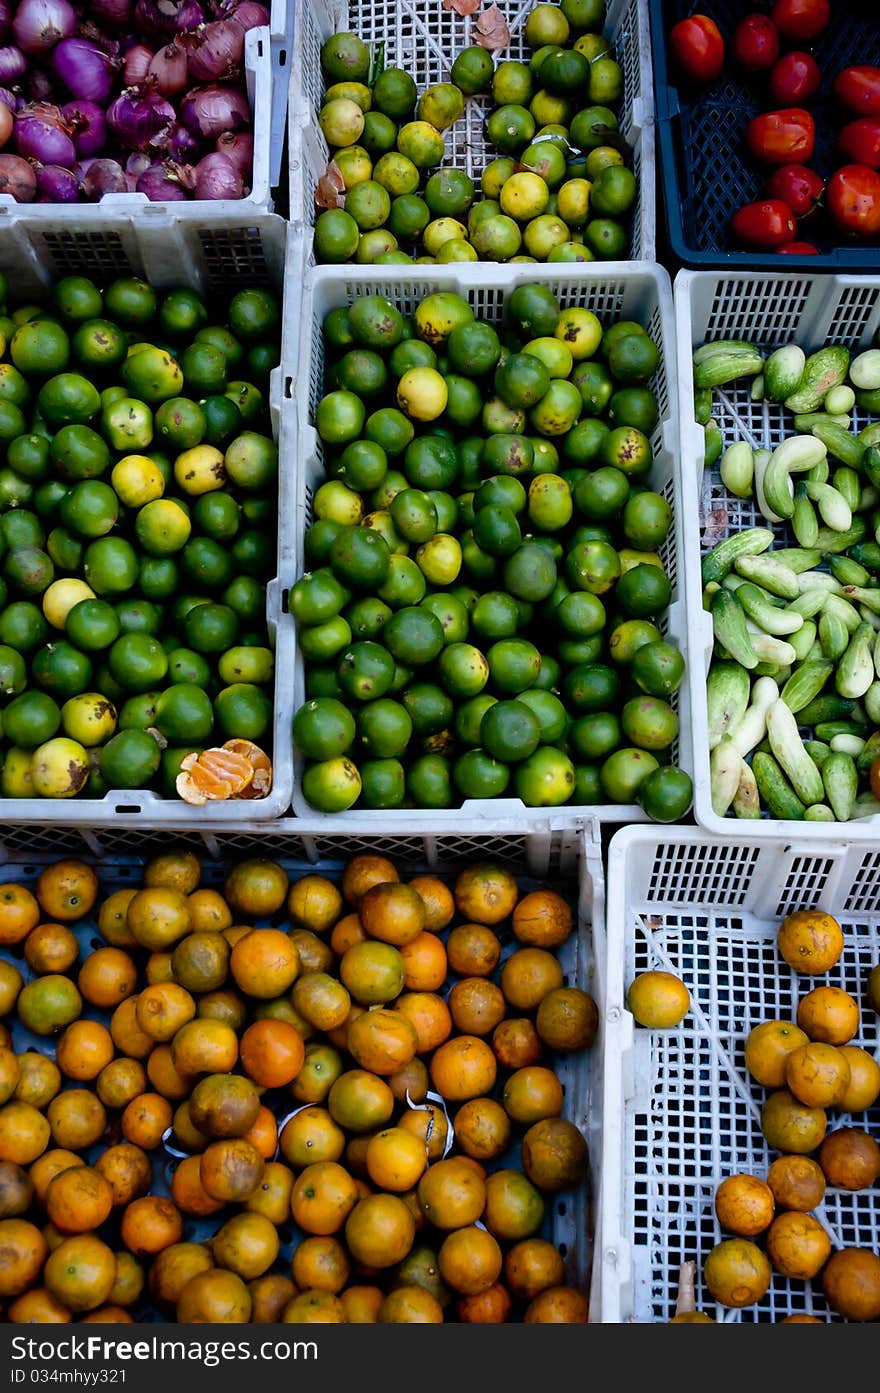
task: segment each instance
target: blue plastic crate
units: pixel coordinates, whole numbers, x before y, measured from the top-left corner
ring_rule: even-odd
[[[750,117],[774,107],[765,74],[744,75],[728,56],[720,79],[698,90],[680,85],[668,51],[668,36],[675,23],[698,10],[715,20],[727,44],[740,18],[757,8],[746,0],[732,5],[724,0],[706,0],[697,7],[689,0],[651,0],[649,7],[653,56],[659,163],[670,252],[684,265],[699,268],[711,266],[783,270],[803,269],[880,270],[880,238],[845,244],[821,210],[798,228],[797,240],[813,241],[821,254],[800,256],[734,248],[727,227],[736,208],[763,196],[763,171],[745,147],[745,130]],[[802,46],[812,52],[823,73],[820,89],[807,105],[816,122],[816,152],[811,164],[826,179],[843,160],[836,154],[835,135],[842,121],[830,91],[838,70],[851,64],[880,64],[880,9],[874,0],[838,0],[831,25],[812,45],[785,44],[783,50]]]

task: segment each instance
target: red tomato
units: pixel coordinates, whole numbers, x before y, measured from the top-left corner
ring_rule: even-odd
[[[730,228],[736,240],[750,247],[765,250],[774,250],[792,241],[796,231],[796,222],[791,208],[780,199],[765,199],[748,204],[736,210],[730,219]]]
[[[880,169],[880,117],[866,117],[851,122],[843,127],[838,133],[838,147],[845,158],[851,162],[867,166],[875,170]]]
[[[750,121],[746,130],[747,145],[754,156],[768,163],[804,163],[812,158],[815,139],[815,126],[811,114],[802,108],[788,108],[760,114]]]
[[[824,190],[824,181],[816,171],[799,164],[788,164],[777,167],[764,183],[765,190],[773,198],[780,199],[789,205],[796,218],[803,219],[815,211]]]
[[[833,89],[835,95],[842,104],[860,116],[880,116],[880,67],[861,65],[842,69],[835,78]]]
[[[704,83],[711,82],[719,75],[723,67],[725,50],[722,36],[715,22],[706,15],[697,14],[676,23],[669,34],[670,46],[677,64],[682,73],[693,82]]]
[[[833,220],[841,229],[867,237],[880,236],[880,174],[869,167],[858,164],[850,164],[841,167],[829,178],[827,190],[828,207]]]
[[[771,96],[780,106],[788,106],[797,105],[809,100],[818,89],[821,81],[821,71],[816,61],[809,53],[802,51],[790,51],[777,61],[770,72],[769,85]]]
[[[791,41],[810,41],[818,36],[829,25],[831,18],[831,9],[830,0],[774,0],[771,11],[772,18],[783,37]]]
[[[776,249],[779,254],[806,255],[818,255],[818,248],[811,243],[802,241],[788,243]]]
[[[737,25],[731,37],[731,48],[735,59],[741,66],[750,71],[762,71],[772,67],[780,52],[780,40],[778,31],[774,23],[766,15],[759,13],[752,13],[745,16]]]

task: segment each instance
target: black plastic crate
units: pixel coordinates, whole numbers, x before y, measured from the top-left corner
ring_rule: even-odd
[[[880,238],[845,243],[821,209],[798,229],[797,240],[813,241],[821,254],[800,256],[733,248],[727,225],[736,208],[763,196],[763,172],[745,147],[745,129],[753,114],[773,108],[765,73],[747,76],[727,58],[720,78],[698,90],[679,85],[666,41],[674,23],[698,11],[715,19],[727,45],[739,19],[762,6],[749,2],[732,4],[723,0],[649,0],[657,122],[659,165],[670,251],[684,266],[726,266],[777,270],[818,269],[880,271]],[[816,149],[811,164],[826,179],[843,160],[836,154],[835,133],[842,122],[830,91],[837,71],[851,64],[880,64],[880,4],[875,0],[835,0],[833,21],[812,45],[785,44],[783,50],[801,46],[812,52],[823,73],[820,89],[807,105],[816,122]]]

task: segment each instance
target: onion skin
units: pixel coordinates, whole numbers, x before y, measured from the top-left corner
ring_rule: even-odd
[[[94,159],[83,163],[84,168],[81,179],[81,183],[85,196],[91,201],[98,201],[105,193],[121,193],[128,192],[128,185],[124,171],[117,161],[110,159]]]
[[[229,157],[216,151],[205,156],[195,168],[195,183],[194,194],[197,199],[216,200],[233,200],[242,198],[243,188],[242,177]]]
[[[36,194],[36,173],[29,162],[14,154],[0,153],[0,195],[10,195],[18,202],[26,203],[33,201]]]
[[[229,80],[238,77],[241,71],[244,51],[244,31],[234,18],[209,23],[186,37],[189,74],[192,81],[210,83]]]
[[[99,155],[107,143],[107,129],[103,108],[96,103],[76,100],[65,104],[61,111],[70,128],[78,160]]]
[[[236,131],[251,126],[251,114],[245,95],[237,89],[216,84],[210,84],[203,87],[193,89],[185,95],[180,104],[179,119],[195,134],[207,139],[215,139],[226,131]]]
[[[49,52],[59,41],[72,35],[76,30],[78,17],[72,5],[66,0],[20,0],[13,20],[12,29],[15,42],[28,56],[35,56]]]
[[[153,164],[138,178],[135,191],[145,194],[152,201],[186,201],[190,197],[183,185],[174,175],[175,165],[168,168],[162,164]]]
[[[42,165],[36,169],[37,196],[35,202],[40,203],[62,203],[67,204],[79,202],[80,197],[80,184],[75,174],[67,168],[56,165]]]
[[[230,158],[244,181],[248,181],[252,173],[254,152],[254,139],[252,131],[227,131],[217,138],[215,149]]]
[[[189,83],[187,55],[182,46],[174,41],[161,48],[153,55],[148,68],[148,76],[154,79],[158,90],[164,97],[168,98],[180,95],[187,90]]]
[[[124,60],[124,82],[126,87],[136,86],[146,79],[153,56],[153,51],[144,44],[138,43],[127,50]]]

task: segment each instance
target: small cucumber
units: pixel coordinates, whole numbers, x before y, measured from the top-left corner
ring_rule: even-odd
[[[822,722],[845,721],[853,721],[858,708],[855,701],[840,697],[834,693],[826,693],[816,697],[805,707],[800,709],[801,724],[815,726]]]
[[[785,820],[804,820],[805,805],[798,797],[789,783],[776,759],[770,754],[756,752],[752,760],[752,765],[762,802],[773,818]]]
[[[840,734],[832,738],[829,746],[834,753],[844,753],[855,759],[861,752],[866,742],[862,736],[846,734]]]
[[[829,390],[844,382],[850,363],[851,355],[849,349],[841,345],[829,345],[807,357],[799,387],[785,399],[785,407],[793,412],[815,411],[821,406]]]
[[[744,757],[750,754],[764,738],[766,733],[766,714],[773,702],[779,698],[779,685],[773,678],[768,676],[762,676],[752,685],[751,702],[739,723],[730,729],[730,736],[739,754]]]
[[[710,753],[710,795],[713,810],[718,817],[725,816],[737,791],[740,780],[741,758],[729,736],[724,736]]]
[[[827,527],[820,527],[819,534],[816,545],[821,551],[839,553],[848,551],[853,545],[863,540],[868,530],[868,524],[862,516],[855,516],[848,530],[839,532]]]
[[[745,499],[752,497],[754,474],[754,455],[751,447],[747,442],[739,441],[727,447],[721,459],[720,468],[720,477],[726,488],[737,497]]]
[[[783,402],[797,391],[801,384],[806,364],[806,356],[802,348],[795,343],[778,349],[771,353],[766,360],[763,367],[764,391],[767,400],[777,403]]]
[[[830,554],[828,558],[829,569],[836,579],[843,585],[851,585],[866,586],[870,581],[871,577],[869,571],[850,556],[839,554]]]
[[[819,524],[815,509],[811,501],[804,482],[799,482],[796,486],[794,508],[791,520],[792,530],[796,539],[801,546],[808,547],[814,544],[818,536]]]
[[[823,558],[822,553],[818,548],[808,548],[795,547],[774,549],[773,555],[776,560],[798,574],[808,571],[819,565]]]
[[[785,609],[778,609],[761,588],[748,581],[743,581],[736,591],[736,595],[748,617],[766,633],[777,636],[785,636],[793,634],[803,627],[804,621],[803,617]]]
[[[831,749],[829,745],[823,742],[814,740],[804,740],[804,747],[812,760],[820,770],[824,762],[831,753]]]
[[[802,663],[796,670],[781,691],[780,698],[793,714],[800,713],[814,701],[834,671],[834,664],[830,661],[815,663]]]
[[[751,767],[745,760],[741,760],[739,783],[731,805],[732,810],[737,818],[753,819],[761,817],[760,797],[756,778]]]
[[[723,435],[719,425],[714,419],[710,419],[704,427],[704,468],[710,468],[715,465],[721,456],[723,448]]]
[[[855,762],[850,754],[834,751],[823,763],[821,769],[821,777],[828,803],[831,807],[838,821],[845,822],[851,818],[858,790],[858,774]]]
[[[821,613],[818,625],[818,635],[822,650],[829,662],[829,668],[833,671],[833,665],[845,653],[850,637],[850,633],[840,617],[827,609]]]
[[[734,563],[734,569],[738,575],[756,584],[774,595],[787,600],[793,600],[801,593],[797,573],[782,562],[772,553],[759,555],[744,555],[737,557]]]
[[[865,742],[861,751],[856,758],[857,771],[861,774],[868,774],[873,763],[880,755],[880,730],[876,730]]]
[[[713,749],[728,732],[737,726],[745,714],[750,701],[751,683],[748,671],[736,662],[716,662],[712,663],[707,678],[707,701],[709,748]]]
[[[774,533],[768,528],[755,527],[733,534],[719,542],[703,557],[701,565],[703,585],[713,581],[720,582],[733,567],[736,560],[742,556],[759,554],[768,550],[774,541]]]
[[[827,721],[814,724],[814,733],[817,738],[829,744],[835,738],[840,735],[858,735],[863,734],[863,727],[853,722],[841,721]]]
[[[811,434],[825,445],[829,454],[851,468],[857,469],[861,462],[865,447],[858,437],[836,423],[817,421],[811,428]]]
[[[712,416],[713,395],[711,389],[705,388],[694,391],[695,405],[695,418],[698,424],[705,426]]]
[[[791,783],[799,799],[806,805],[821,801],[824,795],[821,775],[805,751],[794,715],[781,698],[770,706],[767,715],[767,732],[772,752]]]
[[[713,626],[716,641],[732,659],[748,669],[754,668],[760,659],[747,628],[746,615],[734,591],[719,589],[712,598],[711,607]]]
[[[871,571],[880,571],[880,544],[875,541],[857,543],[848,550],[848,555],[859,564]]]
[[[789,641],[796,654],[796,662],[805,664],[817,641],[818,627],[816,622],[811,619],[807,619],[799,630],[789,636]]]
[[[874,348],[865,351],[856,356],[851,362],[848,375],[850,380],[856,388],[865,391],[875,391],[880,389],[880,349]]]
[[[826,803],[813,804],[804,811],[804,820],[814,822],[833,822],[837,820],[832,810]]]

